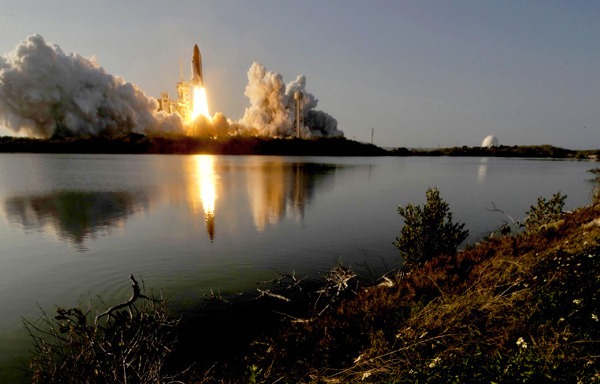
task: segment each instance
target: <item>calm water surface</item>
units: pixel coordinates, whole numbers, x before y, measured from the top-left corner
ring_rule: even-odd
[[[591,203],[591,175],[585,172],[598,164],[587,162],[482,158],[340,158],[317,157],[86,155],[0,154],[0,383],[16,376],[7,367],[26,354],[29,346],[20,318],[36,319],[40,307],[50,310],[56,305],[72,307],[81,299],[100,294],[112,305],[130,296],[128,275],[132,273],[144,280],[146,287],[164,291],[181,308],[195,305],[211,290],[232,293],[255,289],[254,282],[271,278],[276,271],[315,275],[328,269],[340,260],[360,271],[366,261],[375,270],[399,266],[401,261],[393,243],[403,224],[396,207],[409,203],[423,204],[427,188],[438,186],[442,197],[448,201],[457,221],[464,222],[471,233],[467,242],[474,242],[502,224],[506,217],[491,210],[492,204],[519,220],[539,196],[549,197],[559,190],[568,195],[567,209]]]

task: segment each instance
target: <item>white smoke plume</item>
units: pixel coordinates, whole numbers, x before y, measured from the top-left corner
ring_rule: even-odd
[[[80,136],[97,134],[146,133],[154,131],[183,132],[183,124],[179,115],[156,112],[159,104],[155,99],[147,97],[136,85],[127,82],[122,78],[109,74],[97,64],[95,58],[87,59],[75,53],[66,54],[55,44],[47,44],[41,35],[32,35],[22,42],[12,51],[0,57],[0,124],[15,132],[23,131],[27,134],[38,137],[49,137],[55,134],[67,136]]]
[[[295,135],[294,126],[294,95],[296,91],[301,91],[303,95],[302,104],[302,109],[304,117],[304,126],[302,130],[303,137],[314,137],[323,136],[328,137],[343,136],[343,132],[337,129],[337,120],[325,112],[314,110],[318,102],[316,98],[305,90],[306,78],[300,75],[295,80],[285,85],[280,74],[269,71],[259,63],[254,62],[248,72],[248,83],[245,94],[250,100],[251,106],[245,110],[244,117],[234,125],[238,130],[246,133],[270,136],[290,136]]]

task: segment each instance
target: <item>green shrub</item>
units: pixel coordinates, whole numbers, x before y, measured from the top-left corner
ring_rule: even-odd
[[[526,230],[530,231],[541,226],[557,220],[560,218],[565,202],[567,196],[557,192],[549,201],[542,197],[539,197],[537,206],[531,206],[530,210],[525,213],[529,216],[525,219]]]
[[[405,208],[398,206],[398,213],[404,217],[405,223],[400,236],[395,243],[409,268],[422,264],[441,254],[451,255],[455,253],[458,247],[468,236],[468,230],[463,230],[464,223],[452,223],[452,214],[449,209],[449,205],[440,196],[437,187],[426,191],[427,203],[422,207],[409,204]]]

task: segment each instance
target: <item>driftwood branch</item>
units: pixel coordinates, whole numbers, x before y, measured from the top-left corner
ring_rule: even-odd
[[[405,278],[406,277],[406,273],[404,270],[400,269],[397,269],[390,271],[381,276],[377,281],[376,287],[377,286],[391,287],[393,286],[399,281]],[[393,275],[391,278],[387,276],[391,275]]]
[[[493,209],[487,209],[488,211],[501,213],[509,219],[511,220],[512,224],[516,224],[519,225],[520,223],[514,220],[511,216],[507,214],[502,210],[498,208],[497,207],[494,202],[491,202],[492,208]]]
[[[128,307],[130,315],[133,319],[133,313],[132,315],[131,307],[135,301],[139,298],[148,300],[153,302],[153,300],[146,296],[142,294],[140,290],[139,283],[137,282],[132,274],[130,274],[130,278],[132,282],[132,286],[133,292],[131,296],[127,301],[109,308],[104,312],[100,314],[95,317],[95,324],[97,327],[99,319],[105,316],[110,317],[111,313],[122,308]]]
[[[322,315],[340,296],[343,293],[349,290],[356,294],[356,291],[350,288],[349,283],[358,276],[350,269],[345,267],[340,264],[331,270],[326,277],[326,282],[322,289],[315,292],[319,294],[313,308],[317,310],[320,298],[328,298],[328,301],[317,315],[318,316]],[[357,283],[357,289],[358,287],[358,281]]]
[[[299,284],[308,277],[307,276],[297,279],[295,271],[292,271],[292,274],[288,274],[280,275],[276,274],[276,278],[271,280],[262,281],[257,284],[278,284],[280,288],[284,288],[284,283],[287,279],[292,281],[285,287],[286,289],[297,288],[301,291],[303,287]]]
[[[258,298],[260,298],[264,296],[267,296],[282,300],[288,302],[292,301],[289,298],[273,293],[269,290],[262,290],[257,288],[257,290],[260,294]]]
[[[210,295],[208,294],[204,294],[205,297],[208,297],[209,300],[214,301],[219,301],[223,302],[225,301],[222,296],[220,291],[217,291],[217,294],[214,293],[213,289],[210,290]]]

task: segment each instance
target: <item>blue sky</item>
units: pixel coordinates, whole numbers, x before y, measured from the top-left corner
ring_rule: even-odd
[[[600,1],[195,1],[106,1],[98,2],[57,0],[52,2],[40,1],[4,2],[0,7],[0,53],[8,52],[29,35],[38,33],[67,52],[76,52],[86,57],[96,55],[99,64],[109,72],[136,84],[150,96],[158,97],[163,90],[173,95],[180,76],[179,59],[183,60],[184,78],[188,79],[193,45],[198,44],[202,53],[205,83],[211,112],[221,111],[232,120],[239,120],[248,104],[244,91],[249,67],[255,61],[282,75],[285,82],[293,81],[299,73],[307,77],[306,90],[319,99],[318,107],[335,117],[348,138],[369,142],[371,129],[375,127],[375,145],[398,147],[477,146],[487,135],[494,134],[505,145],[549,144],[576,149],[600,148]]]

